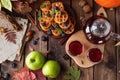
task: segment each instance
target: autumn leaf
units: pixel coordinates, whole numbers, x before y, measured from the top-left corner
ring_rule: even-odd
[[[32,71],[36,76],[37,80],[46,80],[46,77],[43,75],[42,70],[43,69],[41,69]]]
[[[81,71],[79,69],[71,67],[69,67],[68,72],[69,73],[65,75],[64,78],[66,80],[79,80]]]
[[[1,0],[2,6],[10,11],[12,11],[12,5],[10,0]]]
[[[18,1],[14,1],[12,2],[13,8],[13,10],[18,13],[25,14],[26,14],[32,11],[32,9],[29,5],[29,3],[25,2],[25,3]]]
[[[25,67],[23,68],[19,71],[18,72],[14,72],[14,75],[12,76],[12,80],[35,80],[36,78],[35,74]]]
[[[116,46],[120,46],[120,41],[116,44],[114,45]]]
[[[16,35],[14,31],[10,30],[7,28],[4,30],[5,36],[7,41],[12,42],[15,44],[16,44]]]

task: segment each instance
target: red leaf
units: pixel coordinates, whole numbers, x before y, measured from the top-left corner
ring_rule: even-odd
[[[20,10],[22,3],[23,2],[18,1],[14,1],[13,0],[12,5],[14,8],[19,8]]]
[[[25,3],[18,1],[14,1],[12,2],[13,8],[13,10],[18,13],[25,14],[26,14],[32,11],[32,9],[29,5],[28,2],[23,2]]]
[[[36,79],[36,77],[34,73],[30,71],[29,70],[29,69],[25,67],[23,68],[18,72],[14,72],[14,74],[12,78],[12,80],[32,80]]]
[[[36,76],[37,80],[46,80],[46,77],[43,75],[42,70],[43,69],[38,69],[40,70],[32,71]]]
[[[6,28],[4,32],[5,34],[6,40],[10,42],[14,42],[12,43],[16,44],[16,36],[15,32],[10,30],[7,28]]]
[[[30,51],[34,51],[34,49],[32,45],[29,45],[29,49]]]

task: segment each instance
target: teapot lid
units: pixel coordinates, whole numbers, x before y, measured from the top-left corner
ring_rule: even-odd
[[[107,36],[111,30],[111,25],[106,19],[100,18],[101,19],[97,19],[93,21],[93,23],[90,28],[90,31],[93,35],[101,38]]]

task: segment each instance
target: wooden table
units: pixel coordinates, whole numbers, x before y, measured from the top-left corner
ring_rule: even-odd
[[[36,50],[37,50],[44,53],[45,57],[46,56],[46,54],[48,59],[52,59],[57,60],[61,65],[61,69],[62,67],[61,74],[57,77],[59,78],[53,79],[47,79],[50,80],[64,80],[63,76],[65,75],[68,70],[67,70],[70,66],[79,68],[82,72],[82,74],[80,78],[80,80],[120,80],[120,52],[120,48],[114,46],[116,42],[112,40],[108,41],[105,46],[104,57],[103,61],[101,63],[90,68],[84,69],[76,65],[76,64],[71,58],[67,57],[65,59],[66,54],[65,49],[65,44],[63,45],[59,45],[59,40],[61,39],[56,39],[49,37],[49,40],[44,42],[44,41],[39,40],[38,44],[33,46],[35,49]],[[64,3],[69,5],[73,8],[76,13],[77,21],[77,28],[78,26],[81,30],[82,28],[80,18],[81,16],[85,16],[86,19],[94,15],[96,15],[97,10],[101,7],[94,2],[94,0],[87,0],[90,5],[91,5],[92,9],[92,13],[86,14],[84,13],[82,9],[78,4],[80,0],[56,0],[58,1],[62,1]],[[112,10],[106,9],[105,9],[108,15],[108,18],[111,22],[113,27],[113,31],[120,34],[120,7]],[[10,73],[14,70],[18,70],[24,66],[25,66],[24,59],[25,61],[25,57],[30,51],[29,52],[28,47],[29,43],[28,43],[25,50],[25,54],[22,58],[21,62],[17,62],[18,66],[17,69],[14,69],[10,68],[9,63],[10,62],[6,62],[1,65],[1,71],[5,73],[7,72]],[[34,34],[34,39],[38,39],[37,38],[42,36],[43,35],[48,36],[41,31],[36,31],[35,36]],[[47,55],[47,51],[49,52]]]

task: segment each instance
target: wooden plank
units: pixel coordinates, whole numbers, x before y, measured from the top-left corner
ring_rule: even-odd
[[[120,80],[120,47],[117,47],[117,80]],[[120,34],[120,7],[116,8],[116,21],[117,33]]]
[[[11,76],[10,79],[11,79],[12,76],[14,71],[19,71],[23,67],[23,61],[24,61],[24,58],[20,62],[14,61],[17,64],[17,67],[16,68],[12,68],[11,65],[12,62],[9,61],[6,61],[6,62],[2,63],[2,65],[1,65],[1,72],[3,73],[4,76],[6,73],[9,73],[10,75]],[[23,57],[24,57],[24,56]]]
[[[105,48],[103,62],[102,62],[94,67],[94,80],[116,80],[116,53],[114,45],[114,41],[112,40],[111,40],[107,42]],[[106,9],[108,16],[108,18],[111,22],[113,29],[114,32],[115,30],[115,10],[111,11],[108,9]],[[94,6],[94,15],[96,15],[97,10],[101,7],[99,6],[95,3]]]
[[[65,73],[66,75],[67,70],[70,65],[70,59],[64,60],[66,59],[64,59],[66,54],[65,50],[65,46],[64,48],[65,44],[63,45],[59,45],[59,43],[58,43],[60,39],[49,38],[49,43],[50,47],[49,45],[50,49],[50,53],[48,55],[48,59],[52,59],[58,61],[60,63],[61,67],[61,72],[59,76],[57,78],[53,79],[47,79],[50,80],[65,80],[64,77]],[[65,4],[70,5],[70,0],[56,0],[57,1],[61,1]],[[51,0],[53,3],[55,0]]]
[[[42,30],[40,31],[36,31],[36,30],[33,25],[32,25],[30,29],[31,30],[33,30],[35,32],[31,41],[27,44],[25,52],[25,58],[27,56],[30,51],[29,48],[30,45],[34,50],[44,53],[43,54],[46,58],[47,56],[46,52],[48,51],[48,41],[43,41],[42,42],[41,37],[44,36],[47,38],[47,36]],[[32,43],[33,39],[34,40],[38,43],[34,44]]]
[[[85,26],[80,23],[82,23],[80,19],[80,17],[86,18],[84,19],[86,20],[93,15],[91,14],[93,13],[90,13],[86,14],[83,10],[79,5],[80,4],[78,4],[80,0],[75,0],[77,1],[72,0],[72,6],[76,13],[76,16],[77,20],[76,18],[77,23],[77,27],[81,27],[79,28],[81,29]],[[82,68],[76,65],[74,61],[72,59],[71,63],[72,62],[71,66],[80,68],[81,72],[82,70],[82,76],[81,74],[80,80],[93,80],[93,67],[85,69]],[[88,4],[92,7],[92,3],[93,5],[92,1],[93,0],[87,0]],[[85,23],[85,22],[84,21],[84,23]]]

